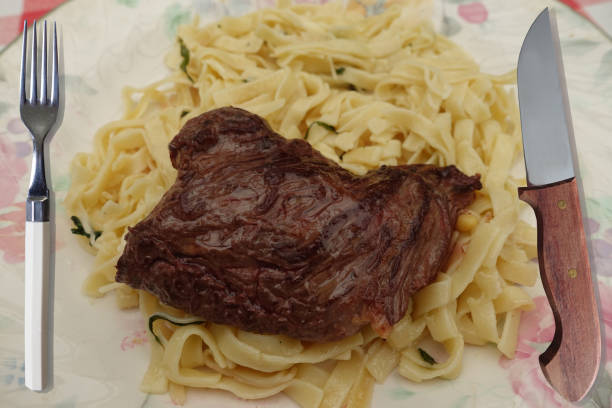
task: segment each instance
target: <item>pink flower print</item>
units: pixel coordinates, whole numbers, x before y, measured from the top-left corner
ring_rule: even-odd
[[[500,365],[508,371],[508,376],[514,392],[522,398],[529,408],[568,407],[572,406],[556,393],[548,383],[541,371],[539,363],[539,355],[546,349],[554,334],[554,320],[546,297],[541,296],[534,299],[535,309],[531,311],[523,313],[519,330],[519,335],[515,359],[510,360],[502,356],[499,361]],[[608,362],[612,362],[612,288],[600,282],[599,286],[600,307],[606,338],[606,350]]]
[[[144,344],[148,342],[147,334],[147,330],[143,329],[139,329],[141,330],[136,330],[127,336],[124,337],[122,341],[120,346],[122,351],[125,351]]]
[[[552,341],[555,331],[553,314],[547,299],[544,295],[534,298],[535,308],[531,311],[522,313],[521,322],[519,329],[519,342],[523,344],[540,343],[547,343]]]
[[[598,288],[599,286],[600,311],[604,325],[606,341],[606,354],[608,362],[612,362],[612,288],[609,287],[600,282]]]
[[[612,276],[612,229],[608,229],[602,234],[602,238],[596,238],[591,241],[593,252],[591,255],[596,268],[596,271],[599,276]]]
[[[537,353],[529,358],[509,360],[504,357],[500,361],[501,366],[509,370],[509,378],[513,391],[522,398],[528,408],[556,408],[573,407],[567,402],[551,388],[541,371],[539,364]]]
[[[23,262],[24,258],[25,244],[24,245],[25,233],[25,202],[16,204],[8,211],[0,214],[0,248],[4,261],[8,263],[16,263]]]
[[[592,250],[591,255],[592,267],[594,267],[598,276],[612,276],[612,228],[603,226],[596,220],[592,218],[587,218],[588,233],[590,233],[591,245]],[[607,208],[610,206],[603,203],[600,206]],[[602,221],[606,219],[606,216],[603,216]]]
[[[546,297],[541,296],[534,299],[535,309],[522,314],[517,347],[515,358],[511,360],[501,356],[499,364],[508,371],[508,375],[513,391],[523,399],[528,407],[532,408],[565,407],[570,405],[551,388],[541,371],[538,358],[541,353],[546,349],[548,343],[552,340],[555,328],[553,315]]]
[[[0,252],[5,263],[13,264],[23,262],[25,258],[25,201],[20,203],[15,203],[11,206],[5,207],[4,212],[0,212]],[[56,235],[55,240],[55,251],[60,250],[66,243]]]
[[[15,134],[24,134],[28,131],[27,130],[20,118],[14,118],[9,121],[7,125],[7,129],[10,133]]]
[[[487,20],[488,15],[488,11],[482,3],[476,2],[471,2],[473,3],[462,4],[458,6],[458,14],[466,21],[470,23],[480,24]]]
[[[3,174],[0,178],[0,190],[3,194],[0,194],[0,208],[6,207],[15,201],[15,197],[19,191],[20,186],[18,182],[26,175],[28,168],[21,151],[21,145],[16,145],[8,141],[4,134],[0,134],[0,174]],[[19,152],[16,148],[20,147]]]
[[[588,231],[592,234],[596,234],[599,231],[600,227],[600,223],[596,220],[592,218],[587,218],[586,223],[588,227]]]
[[[32,151],[32,146],[31,142],[16,142],[14,144],[17,157],[25,157],[30,155]]]
[[[603,234],[604,239],[612,243],[612,228],[609,228],[605,230]]]

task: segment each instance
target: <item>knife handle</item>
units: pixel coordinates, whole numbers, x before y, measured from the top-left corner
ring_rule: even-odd
[[[519,197],[533,208],[537,219],[539,265],[542,282],[552,309],[555,321],[555,334],[552,342],[546,351],[540,355],[540,363],[543,373],[554,388],[569,401],[575,402],[584,398],[596,380],[602,357],[602,337],[596,295],[591,272],[576,180],[573,178],[556,184],[539,187],[527,187],[519,188]]]

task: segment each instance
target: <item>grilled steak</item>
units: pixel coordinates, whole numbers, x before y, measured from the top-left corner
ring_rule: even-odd
[[[150,214],[128,232],[126,248],[118,262],[116,280],[153,293],[163,302],[213,322],[230,325],[252,332],[282,334],[308,341],[332,341],[353,334],[369,323],[383,336],[405,314],[410,295],[432,281],[443,267],[449,253],[451,238],[458,212],[473,201],[475,189],[481,188],[478,176],[468,177],[452,166],[442,168],[426,165],[383,167],[362,177],[353,175],[321,155],[303,140],[287,140],[272,131],[262,118],[237,108],[220,108],[190,119],[169,145],[172,164],[178,171],[177,180]]]

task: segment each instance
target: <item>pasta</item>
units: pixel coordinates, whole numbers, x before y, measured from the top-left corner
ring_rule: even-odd
[[[383,381],[397,367],[400,375],[417,382],[439,377],[451,379],[459,376],[465,344],[480,345],[493,342],[504,356],[514,357],[521,312],[533,308],[533,302],[521,285],[534,285],[538,268],[529,260],[536,256],[536,235],[534,229],[518,217],[523,207],[515,192],[522,181],[510,177],[511,166],[521,153],[519,118],[514,93],[506,88],[514,83],[514,72],[499,76],[482,73],[471,57],[449,40],[434,32],[427,16],[428,4],[417,0],[392,5],[382,14],[366,18],[355,4],[291,5],[282,1],[275,7],[201,27],[198,19],[179,28],[177,44],[165,58],[170,71],[167,77],[142,89],[124,88],[125,116],[102,127],[95,135],[93,152],[76,154],[71,166],[72,184],[64,204],[87,229],[85,244],[95,255],[93,270],[82,287],[88,296],[99,297],[114,291],[119,308],[139,307],[150,324],[151,361],[140,388],[149,393],[170,392],[175,402],[185,402],[186,387],[223,389],[248,400],[283,392],[304,408],[369,407],[374,383]],[[380,166],[417,163],[454,164],[466,174],[480,173],[484,186],[469,209],[459,217],[454,238],[454,248],[446,270],[414,296],[407,313],[385,340],[378,337],[370,328],[337,342],[321,344],[301,342],[284,336],[260,335],[206,322],[160,303],[154,296],[114,282],[115,264],[122,251],[127,228],[147,216],[177,176],[170,163],[167,144],[189,118],[225,104],[240,107],[264,117],[275,131],[288,138],[304,138],[325,156],[358,175]]]

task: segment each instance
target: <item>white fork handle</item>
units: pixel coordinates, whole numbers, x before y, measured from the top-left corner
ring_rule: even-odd
[[[49,310],[51,310],[49,289],[50,283],[50,223],[44,222],[26,221],[25,238],[25,385],[32,390],[41,391],[47,386],[48,374],[51,365],[49,349],[50,336],[49,331]]]

